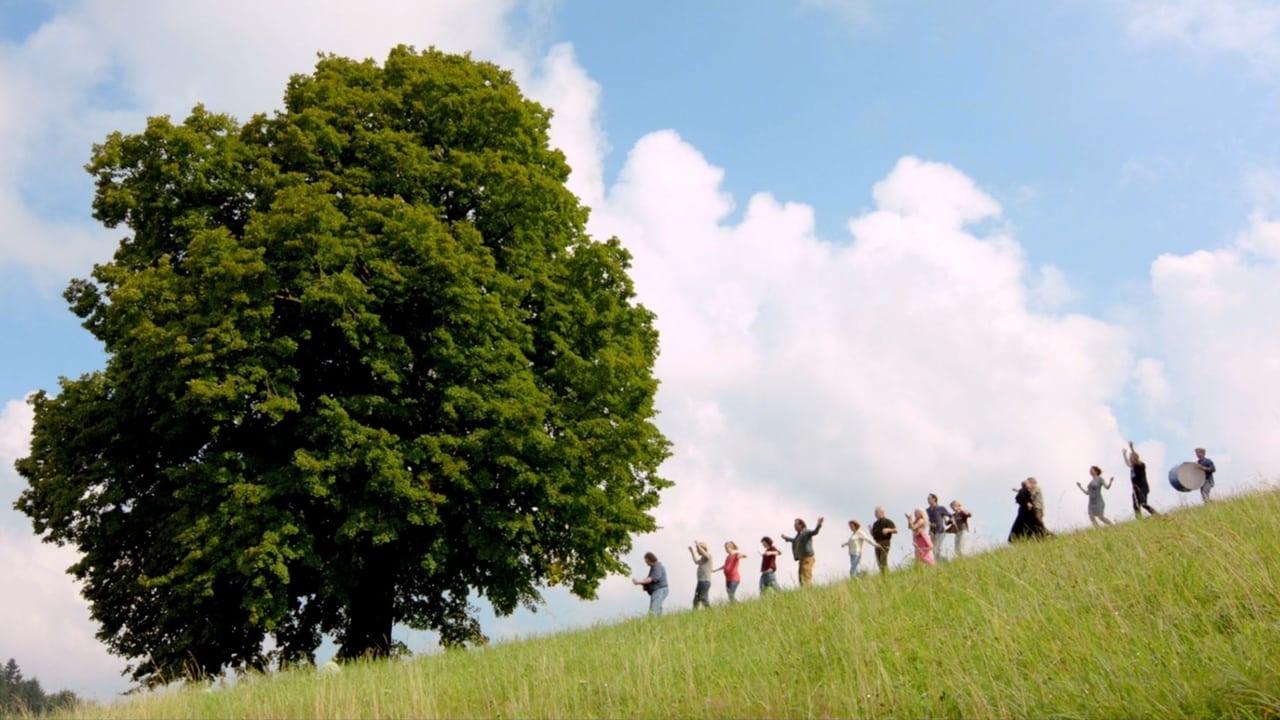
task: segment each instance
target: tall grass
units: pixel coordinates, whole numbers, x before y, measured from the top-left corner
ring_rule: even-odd
[[[411,660],[349,665],[338,675],[298,670],[210,691],[194,689],[78,709],[78,717],[450,718],[991,717],[1280,717],[1280,493],[1268,492],[1116,526],[1010,547],[932,568],[919,568],[779,594],[740,604],[669,615]],[[637,592],[638,615],[646,598]]]

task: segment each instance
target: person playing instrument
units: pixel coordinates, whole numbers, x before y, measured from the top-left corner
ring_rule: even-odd
[[[1205,478],[1204,484],[1200,488],[1202,499],[1205,504],[1210,503],[1210,494],[1214,486],[1214,475],[1216,467],[1213,461],[1207,457],[1205,449],[1201,447],[1197,447],[1194,451],[1197,459],[1196,462],[1204,470]]]
[[[666,570],[655,554],[651,552],[645,552],[644,559],[649,568],[647,577],[632,580],[633,584],[642,586],[649,595],[649,615],[655,617],[662,615],[663,603],[669,591]]]

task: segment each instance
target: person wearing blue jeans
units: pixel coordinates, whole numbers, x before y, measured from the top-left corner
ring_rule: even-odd
[[[700,605],[704,607],[709,607],[709,593],[711,585],[711,571],[712,560],[707,542],[695,540],[695,544],[689,547],[691,557],[696,566],[696,581],[695,594],[693,600],[693,607],[696,608]]]
[[[661,616],[663,603],[668,594],[669,589],[665,567],[659,562],[657,557],[651,551],[644,554],[644,559],[649,568],[649,572],[646,577],[632,580],[633,584],[642,586],[649,595],[649,616]]]
[[[926,512],[929,523],[929,534],[937,561],[941,562],[946,560],[943,543],[945,539],[948,522],[953,513],[940,503],[937,495],[932,493],[927,496],[927,505]]]
[[[761,540],[762,548],[761,574],[759,585],[759,592],[762,597],[767,589],[778,590],[779,588],[776,577],[777,564],[777,558],[782,552],[775,547],[773,539],[765,535]]]
[[[876,543],[857,519],[848,521],[851,533],[850,538],[841,545],[848,549],[850,564],[849,573],[850,577],[860,574],[860,566],[864,548],[869,545],[875,547]]]
[[[1210,494],[1214,486],[1214,474],[1216,470],[1216,466],[1212,460],[1206,457],[1206,450],[1203,448],[1195,448],[1196,463],[1204,470],[1205,476],[1205,481],[1200,489],[1200,493],[1205,504],[1208,504],[1210,500]]]

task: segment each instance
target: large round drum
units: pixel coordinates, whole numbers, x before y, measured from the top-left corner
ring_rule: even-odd
[[[1205,484],[1206,476],[1203,468],[1195,462],[1184,462],[1171,469],[1169,473],[1169,480],[1172,487],[1181,492],[1191,492],[1199,489]]]

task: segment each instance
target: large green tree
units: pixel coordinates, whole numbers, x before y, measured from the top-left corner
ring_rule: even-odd
[[[446,646],[484,641],[468,596],[483,595],[500,615],[541,602],[540,589],[557,583],[591,599],[603,577],[622,571],[633,533],[652,531],[668,443],[653,423],[657,340],[651,313],[635,301],[627,253],[615,238],[601,243],[585,234],[587,211],[565,187],[569,166],[548,144],[549,111],[524,97],[506,70],[462,56],[399,47],[381,64],[323,56],[312,73],[290,79],[283,111],[239,122],[197,106],[183,124],[153,117],[140,135],[113,134],[94,150],[95,218],[128,231],[111,261],[69,285],[65,298],[108,354],[104,370],[62,382],[58,394],[37,393],[31,454],[16,464],[29,486],[16,503],[48,541],[75,546],[83,556],[69,571],[81,581],[102,641],[129,659],[133,679],[150,685],[185,676],[311,660],[323,634],[335,635],[345,657],[389,652],[393,624],[437,630]]]

